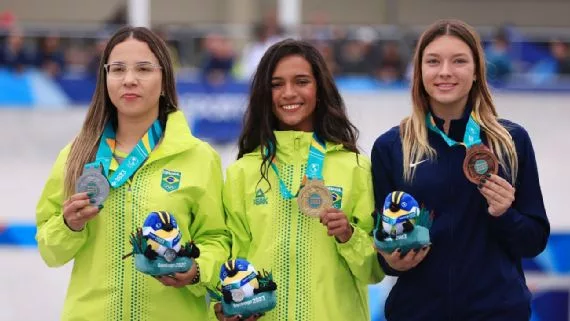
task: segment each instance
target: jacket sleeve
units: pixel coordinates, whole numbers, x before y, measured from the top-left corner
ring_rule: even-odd
[[[550,232],[550,227],[544,206],[535,156],[530,138],[525,130],[521,128],[512,134],[517,147],[519,167],[516,185],[515,200],[510,208],[502,215],[498,217],[489,216],[490,225],[494,235],[510,254],[517,258],[526,257],[533,257],[541,253],[545,248]]]
[[[353,233],[350,239],[344,243],[336,243],[339,254],[343,257],[355,278],[366,284],[373,284],[379,282],[383,279],[384,275],[376,261],[376,253],[373,247],[373,241],[371,235],[373,227],[373,219],[371,215],[374,205],[372,187],[372,183],[369,160],[362,156],[358,156],[359,160],[359,164],[354,171],[352,185],[354,189],[350,196],[354,198],[353,207],[349,209],[347,215],[353,228]]]
[[[61,266],[72,260],[80,249],[86,242],[88,234],[87,228],[77,232],[71,230],[65,223],[63,217],[64,187],[65,165],[68,156],[69,146],[61,151],[51,171],[36,208],[36,223],[37,227],[36,238],[40,254],[45,263],[50,267],[56,267]]]
[[[245,214],[244,191],[244,182],[239,180],[242,174],[239,167],[231,167],[227,170],[226,179],[223,191],[223,200],[226,213],[228,229],[231,231],[232,243],[231,258],[248,258],[249,246],[251,242],[251,231]]]
[[[190,233],[200,250],[200,255],[196,260],[200,268],[200,281],[196,286],[192,285],[188,287],[195,294],[199,296],[206,294],[206,288],[215,288],[218,282],[218,277],[221,265],[228,258],[230,246],[230,239],[226,228],[221,196],[223,180],[220,157],[209,145],[208,149],[202,153],[204,167],[198,170],[201,181],[204,182],[202,194],[196,200],[192,210],[193,218],[190,228]]]
[[[390,151],[388,146],[389,142],[385,141],[381,136],[375,143],[372,149],[371,155],[373,184],[375,204],[375,209],[381,210],[383,207],[384,200],[387,195],[395,189],[395,183],[390,175],[393,171],[392,164],[390,157]],[[380,265],[386,274],[392,276],[398,276],[402,274],[402,272],[392,269],[380,254],[377,254],[377,260]],[[374,221],[379,218],[374,217]]]

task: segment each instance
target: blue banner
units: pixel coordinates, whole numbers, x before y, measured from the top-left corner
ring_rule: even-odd
[[[238,138],[242,125],[243,114],[247,105],[249,85],[245,83],[239,83],[233,82],[221,84],[217,86],[210,85],[206,83],[186,82],[179,82],[177,86],[179,94],[179,100],[180,106],[188,118],[193,135],[197,137],[213,143],[225,143],[234,141]]]

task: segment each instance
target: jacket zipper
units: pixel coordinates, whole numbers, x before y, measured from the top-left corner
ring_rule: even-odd
[[[448,273],[449,273],[448,278],[448,294],[449,302],[448,317],[450,321],[453,320],[454,309],[453,294],[453,288],[454,268],[453,261],[454,263],[453,255],[453,251],[451,251],[450,265]],[[452,172],[451,165],[453,157],[454,152],[453,147],[449,147],[447,155],[447,177],[451,178],[453,174]],[[450,245],[454,245],[454,221],[455,217],[454,213],[449,213],[450,217]],[[449,184],[448,194],[451,199],[453,190],[453,184]]]

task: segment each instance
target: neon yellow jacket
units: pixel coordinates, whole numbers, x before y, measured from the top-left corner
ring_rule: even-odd
[[[280,195],[278,180],[273,170],[269,169],[270,191],[265,180],[260,181],[260,166],[262,159],[259,149],[244,156],[228,168],[223,193],[223,199],[227,217],[227,225],[232,234],[232,257],[247,258],[259,272],[263,269],[272,271],[277,285],[277,307],[263,317],[263,321],[278,320],[369,320],[367,284],[380,282],[384,275],[376,261],[376,254],[370,234],[373,228],[373,219],[371,215],[374,206],[370,162],[365,156],[355,154],[338,145],[327,143],[323,174],[325,184],[333,194],[334,206],[342,209],[355,229],[350,240],[343,244],[337,242],[335,238],[327,235],[327,229],[316,218],[310,218],[299,212],[296,199],[286,200]],[[298,190],[305,171],[312,133],[288,131],[276,131],[279,173],[287,186],[294,194]]]
[[[130,181],[117,189],[112,190],[100,213],[81,232],[73,232],[64,223],[62,215],[64,166],[69,152],[69,146],[62,150],[53,168],[37,207],[37,239],[41,256],[48,266],[58,267],[74,259],[73,269],[61,320],[134,320],[141,321],[170,320],[207,320],[206,286],[217,283],[220,265],[228,258],[230,237],[225,226],[221,197],[223,180],[219,155],[208,145],[192,136],[182,112],[175,112],[169,115],[163,139]],[[201,283],[178,289],[162,285],[158,280],[135,270],[133,257],[123,260],[121,256],[132,251],[128,235],[137,228],[141,227],[148,213],[160,210],[168,211],[175,216],[183,236],[182,241],[194,240],[202,252],[197,260],[201,271]],[[167,182],[168,171],[180,173],[179,181]]]

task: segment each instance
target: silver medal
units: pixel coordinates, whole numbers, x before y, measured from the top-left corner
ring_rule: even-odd
[[[235,302],[239,302],[238,303],[243,301],[245,297],[245,294],[242,289],[235,289],[231,291],[232,300]]]
[[[80,193],[85,192],[94,194],[91,198],[95,200],[95,203],[91,204],[94,206],[98,206],[102,204],[106,199],[109,195],[110,187],[109,183],[106,177],[101,173],[100,168],[87,168],[78,179],[76,185],[76,193]]]
[[[163,256],[166,261],[170,263],[171,262],[172,262],[176,259],[177,255],[176,251],[174,249],[168,248],[170,249],[166,249]]]

